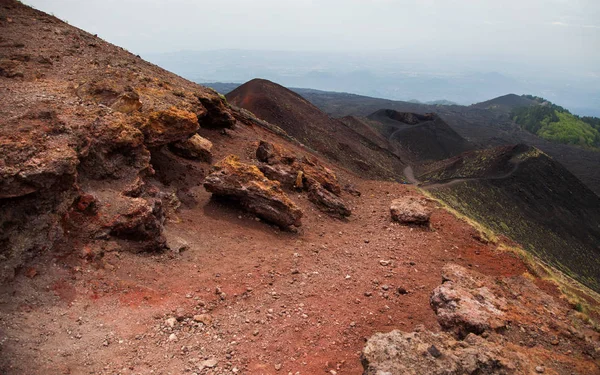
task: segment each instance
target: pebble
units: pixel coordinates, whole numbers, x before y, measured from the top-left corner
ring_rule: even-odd
[[[176,341],[177,339],[177,338],[176,334],[172,333],[169,337],[169,339],[168,337],[169,341]]]
[[[545,371],[544,367],[542,366],[536,366],[535,370],[536,370],[537,373],[544,373]]]
[[[390,261],[384,260],[380,260],[379,263],[382,266],[386,266],[390,265]]]
[[[172,328],[176,325],[177,321],[177,319],[173,317],[172,317],[170,318],[169,318],[165,321],[166,325]]]
[[[390,289],[389,285],[385,284],[381,286],[381,289],[385,291],[386,291]]]
[[[201,365],[201,366],[211,368],[215,367],[218,363],[218,361],[217,360],[213,358],[214,359],[209,359],[202,362]]]
[[[197,315],[194,315],[193,317],[193,321],[202,323],[207,326],[211,324],[212,320],[212,317],[208,314],[201,314]]]
[[[367,292],[364,293],[364,295],[368,297],[372,296],[372,292],[367,291]]]
[[[282,366],[282,364],[275,364],[274,368],[278,371],[281,370]]]

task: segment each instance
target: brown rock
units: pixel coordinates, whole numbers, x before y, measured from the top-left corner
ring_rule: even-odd
[[[306,180],[312,180],[320,184],[327,190],[338,196],[340,195],[342,190],[333,171],[319,163],[316,159],[308,157],[301,157],[294,154],[282,146],[263,141],[261,141],[256,152],[257,159],[263,163],[258,167],[268,173],[272,173],[273,177],[287,186],[308,189],[309,185]],[[303,183],[301,187],[297,180],[298,172],[302,172]]]
[[[195,315],[193,316],[193,320],[196,322],[202,323],[207,326],[209,326],[212,322],[212,317],[208,314],[198,314],[200,315]]]
[[[301,210],[293,203],[281,189],[278,182],[270,180],[255,166],[242,163],[236,155],[230,155],[214,166],[214,171],[205,180],[204,185],[207,190],[215,195],[232,198],[238,201],[243,208],[266,220],[284,228],[301,225],[300,220],[303,214]]]
[[[334,173],[314,159],[307,157],[299,157],[288,150],[278,145],[267,142],[261,141],[256,152],[257,159],[263,163],[259,165],[260,170],[269,178],[281,182],[285,187],[308,191],[309,199],[323,211],[336,217],[345,217],[351,215],[351,210],[340,197],[341,188]]]
[[[439,324],[446,330],[451,331],[460,339],[470,333],[481,334],[485,331],[492,329],[497,329],[505,325],[505,311],[507,303],[505,299],[497,295],[473,273],[462,267],[454,264],[448,264],[442,269],[443,284],[435,288],[430,299],[430,303],[437,316]]]
[[[76,168],[79,163],[76,152],[70,147],[64,143],[46,144],[39,144],[35,147],[31,146],[34,151],[27,159],[22,158],[23,155],[16,155],[20,151],[18,146],[8,143],[4,143],[0,136],[0,147],[4,151],[0,159],[0,198],[12,198],[26,195],[59,184],[66,187],[72,185],[75,181]],[[15,150],[11,150],[12,146],[16,146]],[[9,155],[14,151],[15,155]]]
[[[427,205],[425,200],[421,198],[411,196],[408,196],[393,200],[390,207],[390,211],[392,219],[403,224],[428,224],[432,213],[432,211]]]
[[[149,251],[163,250],[166,246],[166,239],[162,234],[163,228],[164,216],[161,200],[147,200],[140,198],[130,198],[128,206],[123,208],[121,212],[108,223],[110,234],[118,238],[135,241],[143,245],[140,250]]]
[[[169,149],[176,154],[186,158],[199,160],[210,163],[212,160],[212,154],[211,150],[214,145],[207,139],[202,137],[195,133],[193,136],[186,140],[173,143],[169,145]]]
[[[308,191],[309,200],[317,205],[321,210],[338,217],[346,217],[351,215],[351,211],[341,199],[329,191],[323,188],[323,186],[319,184],[312,184]]]
[[[368,340],[362,354],[361,359],[364,369],[364,375],[400,374],[413,375],[427,374],[432,375],[452,375],[475,374],[503,375],[528,373],[532,366],[524,357],[501,345],[486,340],[476,335],[470,335],[458,345],[454,338],[446,333],[434,333],[426,331],[406,333],[397,330],[387,333],[377,333]]]
[[[142,103],[140,100],[139,96],[136,92],[132,91],[128,91],[120,95],[117,99],[111,106],[111,108],[117,111],[124,113],[130,113],[138,111],[142,108]]]
[[[151,113],[146,122],[139,127],[145,137],[144,143],[149,146],[153,147],[178,141],[187,138],[197,131],[199,126],[197,117],[194,113],[173,107],[166,110]]]
[[[206,110],[205,114],[198,117],[201,127],[205,128],[220,129],[234,127],[236,120],[227,108],[227,104],[224,97],[219,96],[215,91],[214,95],[198,95],[197,98]]]

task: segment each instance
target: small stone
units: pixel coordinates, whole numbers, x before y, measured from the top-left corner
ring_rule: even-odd
[[[276,372],[277,371],[281,370],[282,366],[282,364],[275,364],[274,369],[275,367]]]
[[[380,260],[379,263],[381,266],[386,266],[390,265],[391,262],[387,260]]]
[[[555,345],[559,345],[559,340],[557,338],[553,338],[551,342],[551,344],[557,346]]]
[[[209,368],[214,368],[218,363],[218,361],[217,360],[213,358],[214,359],[209,359],[202,362],[201,365],[201,366]]]
[[[398,287],[397,289],[397,293],[401,295],[405,295],[409,293],[408,292],[405,288],[401,287]]]
[[[212,322],[212,317],[208,314],[198,314],[200,315],[195,315],[193,316],[193,320],[196,322],[202,323],[207,326],[211,324]]]
[[[345,278],[347,280],[351,278],[351,276],[350,275],[346,275]]]
[[[171,341],[176,341],[177,339],[177,338],[176,334],[172,333],[169,337],[168,340]]]
[[[536,366],[535,370],[536,370],[537,373],[543,373],[545,372],[545,368],[542,366]]]
[[[177,324],[177,319],[173,317],[169,318],[165,321],[166,325],[172,328]]]
[[[385,291],[389,290],[390,288],[390,286],[386,284],[385,284],[381,286],[381,289]]]
[[[442,354],[437,348],[435,345],[431,345],[427,350],[434,358],[439,358]]]
[[[372,296],[372,292],[367,291],[367,292],[364,293],[364,295],[368,297]]]
[[[336,371],[332,369],[332,370],[329,371],[331,375],[337,375],[337,371]]]

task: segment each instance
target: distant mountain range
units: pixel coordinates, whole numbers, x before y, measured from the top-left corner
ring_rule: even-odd
[[[307,87],[325,91],[348,92],[367,96],[406,101],[418,100],[429,104],[433,101],[446,100],[464,105],[468,105],[511,92],[529,93],[543,96],[562,105],[578,115],[600,116],[600,78],[583,76],[577,71],[564,71],[559,75],[541,71],[540,67],[515,66],[494,61],[476,61],[465,65],[463,61],[453,60],[452,56],[445,56],[441,59],[430,56],[416,56],[398,51],[372,51],[367,53],[267,51],[245,50],[215,50],[211,51],[182,51],[167,53],[145,54],[141,57],[195,82],[245,82],[258,76],[289,87]]]

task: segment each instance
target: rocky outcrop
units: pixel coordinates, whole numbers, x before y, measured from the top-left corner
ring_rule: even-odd
[[[150,147],[155,147],[184,139],[188,137],[198,130],[199,126],[198,119],[194,113],[174,107],[168,109],[151,113],[144,123],[140,125],[140,130],[144,133],[145,143]]]
[[[378,333],[372,336],[367,342],[361,357],[364,369],[364,375],[401,375],[473,375],[480,374],[495,375],[526,374],[533,373],[534,367],[508,348],[475,335],[470,335],[463,341],[458,341],[446,333],[434,333],[420,329],[416,332],[406,333],[397,330],[387,333]]]
[[[324,166],[315,159],[306,156],[300,157],[279,145],[261,141],[256,152],[260,170],[269,178],[279,181],[285,188],[307,191],[309,199],[325,212],[338,217],[346,217],[351,215],[351,210],[340,197],[342,190],[333,171]]]
[[[157,177],[151,161],[151,150],[157,154],[173,144],[190,157],[208,160],[208,145],[203,143],[201,149],[193,136],[200,126],[217,128],[234,126],[235,121],[227,104],[217,93],[167,72],[97,37],[63,23],[51,16],[29,9],[15,1],[2,2],[0,79],[4,95],[0,103],[0,283],[34,255],[54,250],[77,251],[91,241],[119,243],[126,251],[156,250],[163,247],[162,226],[164,211],[168,215],[179,187],[155,181]],[[203,177],[206,166],[174,156],[163,169],[193,174],[194,186]],[[95,197],[89,206],[96,211],[78,210],[86,201],[83,196]],[[16,12],[15,22],[6,22],[6,12]]]
[[[442,271],[442,284],[432,292],[430,303],[444,332],[434,333],[419,329],[411,333],[397,331],[376,334],[368,340],[362,355],[365,374],[475,374],[588,373],[598,371],[596,366],[574,371],[578,363],[583,363],[582,359],[597,358],[600,348],[597,339],[586,338],[577,328],[586,325],[571,310],[540,289],[528,278],[520,276],[506,278],[500,277],[490,277],[455,264],[446,264]],[[569,353],[574,358],[561,357],[560,361],[549,363],[547,359],[558,350]]]
[[[390,213],[393,220],[403,224],[411,224],[428,225],[432,212],[431,208],[429,208],[424,198],[409,196],[404,197],[393,200],[390,207]]]
[[[213,95],[198,95],[197,98],[206,110],[204,114],[197,116],[202,128],[219,129],[230,128],[234,126],[236,122],[234,117],[227,108],[227,104],[225,100],[214,91]]]
[[[176,154],[185,158],[203,161],[209,163],[212,161],[212,151],[213,144],[207,139],[202,137],[197,134],[195,134],[186,140],[173,143],[169,145],[169,149]]]
[[[300,226],[303,213],[288,197],[281,189],[279,183],[269,179],[255,166],[242,163],[236,155],[230,155],[214,166],[214,170],[205,180],[204,185],[207,191],[213,193],[213,195],[235,199],[243,208],[252,213],[283,228],[287,228],[291,226]]]

